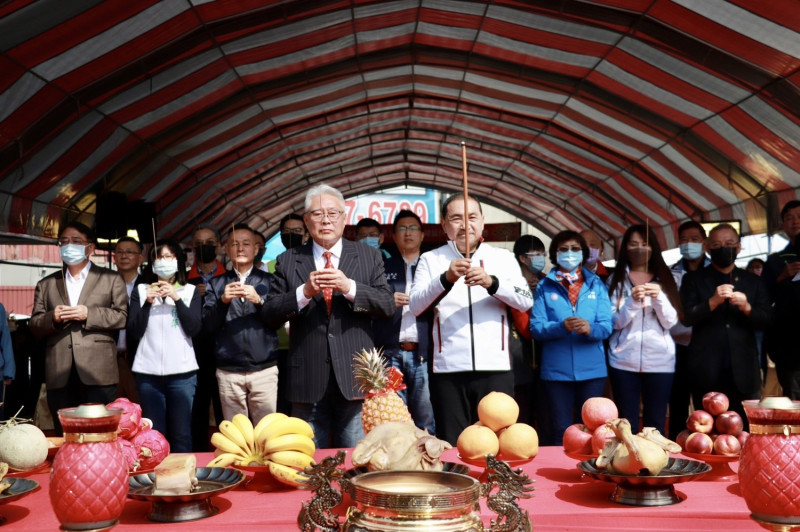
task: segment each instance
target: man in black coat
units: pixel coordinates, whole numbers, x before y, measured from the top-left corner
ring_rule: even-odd
[[[399,252],[384,260],[386,278],[394,295],[396,309],[391,319],[375,320],[373,327],[375,344],[383,349],[389,363],[403,373],[403,380],[407,388],[399,393],[405,400],[414,421],[419,428],[426,429],[431,434],[435,434],[435,424],[428,382],[428,363],[431,346],[430,337],[431,313],[426,313],[417,318],[408,307],[409,295],[424,235],[420,217],[408,210],[400,210],[393,223],[393,232],[394,240]]]
[[[212,278],[208,281],[203,306],[203,325],[205,331],[214,335],[216,373],[224,419],[231,420],[236,413],[246,414],[255,425],[265,415],[276,412],[277,407],[278,366],[277,337],[274,327],[269,327],[266,322],[263,306],[271,285],[272,275],[254,267],[254,261],[257,244],[255,232],[246,225],[238,224],[232,227],[225,249],[234,267],[222,276]]]
[[[734,262],[741,249],[739,237],[735,229],[730,224],[720,224],[710,231],[704,247],[712,259],[709,266],[686,274],[680,288],[684,317],[683,324],[693,327],[689,350],[689,374],[692,380],[694,406],[699,407],[703,395],[710,391],[719,391],[729,396],[731,409],[739,412],[747,426],[747,422],[741,403],[742,399],[759,399],[761,382],[759,358],[755,335],[755,329],[764,329],[771,321],[772,311],[766,287],[760,277],[735,266]]]
[[[371,320],[394,314],[394,298],[385,279],[382,256],[375,248],[342,239],[346,220],[344,199],[339,191],[325,184],[309,189],[305,202],[305,222],[313,240],[311,244],[289,249],[277,258],[274,283],[265,306],[265,312],[272,326],[278,327],[289,320],[288,398],[292,403],[292,415],[307,420],[313,428],[317,447],[353,447],[364,437],[361,421],[362,394],[358,391],[353,374],[353,360],[356,353],[373,347]]]

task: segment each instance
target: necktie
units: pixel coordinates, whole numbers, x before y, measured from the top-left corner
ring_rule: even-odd
[[[329,287],[322,289],[324,301],[326,302],[327,310],[330,316],[332,308],[332,303],[333,289]],[[323,252],[323,256],[326,262],[325,264],[325,268],[334,268],[331,259],[332,253],[328,251]]]

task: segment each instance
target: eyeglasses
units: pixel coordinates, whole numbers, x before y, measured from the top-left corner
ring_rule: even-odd
[[[298,228],[286,228],[281,231],[281,234],[297,234],[301,235],[305,233],[305,229],[301,227],[296,227]]]
[[[546,253],[542,252],[529,252],[524,254],[527,256],[530,257],[544,257]]]
[[[557,250],[559,253],[563,253],[571,251],[574,252],[582,252],[582,248],[578,246],[574,246],[570,247],[562,246],[563,247],[558,247]]]
[[[322,209],[316,209],[305,213],[311,220],[315,222],[319,222],[323,220],[326,216],[331,222],[335,222],[339,220],[340,216],[344,214],[344,210],[338,210],[332,209],[326,211]]]
[[[724,243],[718,242],[712,242],[707,246],[711,249],[718,249],[722,247],[734,248],[738,245],[738,241],[729,241]]]
[[[85,245],[89,243],[85,240],[76,237],[74,238],[62,238],[58,240],[58,246],[64,246],[70,244]]]
[[[142,252],[140,252],[136,250],[115,250],[114,253],[116,255],[120,255],[120,256],[125,255],[129,255],[133,256],[138,255]]]
[[[409,225],[411,226],[398,226],[396,229],[397,232],[403,233],[407,232],[414,233],[418,232],[422,229],[418,226],[414,225]]]

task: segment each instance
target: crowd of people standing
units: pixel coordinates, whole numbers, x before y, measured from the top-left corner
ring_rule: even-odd
[[[720,223],[706,235],[702,225],[691,220],[678,227],[681,260],[671,267],[665,263],[657,237],[648,225],[631,225],[621,238],[614,270],[603,266],[604,242],[594,231],[563,231],[553,236],[548,249],[540,239],[525,234],[510,251],[483,242],[484,216],[479,201],[456,194],[445,199],[440,212],[447,243],[423,253],[424,225],[416,213],[401,210],[392,222],[395,254],[385,251],[381,226],[372,220],[358,224],[357,243],[343,238],[346,218],[343,195],[323,184],[307,191],[304,214],[284,217],[279,228],[286,251],[274,261],[263,263],[265,237],[245,224],[235,224],[225,236],[209,225],[198,226],[192,236],[193,265],[188,270],[183,245],[165,238],[148,250],[129,236],[115,242],[116,272],[91,263],[96,240],[93,229],[74,221],[61,226],[58,241],[64,267],[36,285],[31,330],[44,339],[47,394],[51,412],[85,402],[109,402],[119,395],[141,403],[144,415],[167,436],[175,452],[208,451],[209,424],[242,412],[255,421],[276,410],[305,419],[312,425],[318,447],[352,447],[364,436],[360,420],[362,397],[354,380],[353,356],[363,349],[382,348],[389,364],[402,371],[407,388],[402,394],[417,425],[454,444],[462,429],[477,421],[477,402],[490,391],[503,391],[518,398],[523,420],[538,427],[542,445],[559,445],[565,428],[579,420],[581,404],[590,396],[612,396],[623,416],[674,436],[682,429],[690,407],[711,389],[729,394],[732,408],[741,412],[741,400],[759,397],[767,353],[775,362],[784,394],[800,400],[800,363],[794,355],[791,321],[800,307],[800,201],[788,202],[781,214],[789,246],[744,270],[734,264],[742,246],[736,229]],[[14,374],[3,342],[3,377],[8,385]],[[220,260],[223,248],[231,269]]]

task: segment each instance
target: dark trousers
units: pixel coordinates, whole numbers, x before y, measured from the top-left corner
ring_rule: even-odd
[[[783,395],[795,400],[800,400],[800,369],[790,368],[792,367],[786,368],[776,363],[776,372],[779,384],[781,385]]]
[[[493,391],[503,392],[513,397],[514,391],[513,371],[491,372],[482,371],[478,372],[432,373],[429,380],[436,427],[436,436],[440,439],[447,441],[454,446],[462,430],[466,427],[478,421],[477,412],[477,405],[484,396]]]
[[[572,424],[581,422],[581,409],[584,402],[591,397],[602,396],[606,381],[606,377],[579,381],[564,381],[542,380],[541,384],[544,389],[550,409],[550,419],[551,427],[549,433],[549,441],[540,441],[540,445],[562,445],[563,432]]]
[[[219,424],[223,419],[222,409],[219,396],[219,390],[216,375],[216,369],[213,357],[213,352],[201,357],[200,350],[196,349],[199,368],[197,375],[197,385],[191,415],[192,449],[196,452],[205,452],[211,450],[209,429],[210,425],[209,408],[212,407],[216,423]],[[213,337],[210,341],[213,349]]]
[[[65,387],[57,389],[47,389],[47,401],[54,423],[54,429],[57,436],[61,436],[63,432],[62,427],[57,414],[59,409],[76,407],[82,404],[93,403],[108,404],[116,398],[117,384],[107,385],[86,385],[81,380],[73,363],[68,382]]]
[[[676,360],[675,369],[669,401],[669,413],[668,436],[670,439],[675,440],[678,434],[686,428],[686,423],[689,413],[691,395],[691,378],[688,367],[689,354],[689,350],[688,346],[681,345],[676,343]],[[695,403],[695,408],[701,408],[701,405]]]
[[[620,417],[627,418],[631,423],[635,433],[639,428],[640,402],[642,407],[642,427],[654,427],[664,435],[667,407],[674,375],[673,373],[641,373],[622,370],[613,367],[608,369],[614,400],[619,410]]]

